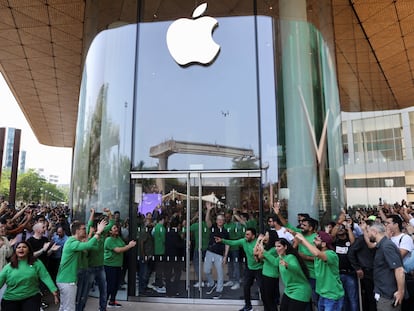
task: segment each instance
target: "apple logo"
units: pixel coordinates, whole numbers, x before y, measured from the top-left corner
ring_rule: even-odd
[[[199,63],[205,65],[211,64],[218,54],[220,50],[220,46],[213,40],[212,35],[213,30],[218,26],[218,20],[208,16],[201,17],[207,9],[207,3],[203,3],[197,7],[194,11],[191,19],[185,18],[181,18],[172,23],[169,27],[167,33],[166,38],[168,49],[172,57],[179,65],[184,66],[193,63]]]

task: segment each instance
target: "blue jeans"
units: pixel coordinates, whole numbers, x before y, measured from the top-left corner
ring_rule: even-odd
[[[194,267],[195,277],[194,279],[197,280],[199,279],[199,252],[197,248],[195,250],[194,248],[193,259],[193,263]],[[206,251],[204,250],[202,250],[201,253],[202,256],[201,263],[203,263],[205,256]],[[201,269],[201,274],[203,273],[203,269]],[[201,279],[200,281],[202,281]]]
[[[89,281],[89,269],[87,268],[85,269],[80,269],[78,272],[77,288],[76,297],[76,311],[83,311],[85,307],[89,292],[90,286],[91,285]]]
[[[325,298],[321,296],[319,296],[318,305],[318,311],[337,311],[342,309],[344,302],[344,297],[339,298],[341,299],[336,300]]]
[[[89,270],[90,274],[89,275],[90,288],[94,280],[97,285],[99,290],[99,310],[102,311],[106,310],[107,300],[107,291],[106,276],[104,266],[97,266],[93,267],[90,267]]]
[[[313,306],[318,306],[318,302],[319,296],[316,292],[316,279],[312,278],[310,278],[308,279],[311,286],[312,292],[312,299],[311,303],[307,305],[306,311],[310,311],[313,310]]]
[[[345,293],[343,310],[350,311],[358,311],[359,309],[359,304],[358,285],[356,277],[356,275],[350,274],[340,274],[340,278],[342,282]]]
[[[139,288],[139,294],[144,293],[148,285],[150,273],[149,263],[148,261],[141,258],[141,259],[138,260],[138,268]]]

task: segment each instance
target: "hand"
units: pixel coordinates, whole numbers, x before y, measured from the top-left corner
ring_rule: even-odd
[[[105,228],[108,223],[107,220],[104,219],[100,221],[97,226],[97,230],[96,232],[97,234],[101,234]]]
[[[227,256],[223,256],[222,263],[223,265],[227,264]]]
[[[273,209],[276,215],[278,215],[280,211],[280,203],[281,202],[277,201],[275,203],[274,201],[273,208]]]
[[[294,237],[296,238],[294,239],[296,239],[300,242],[301,242],[305,239],[303,235],[300,233],[296,233]]]
[[[404,292],[402,292],[396,291],[393,296],[394,296],[395,303],[394,305],[395,307],[402,304],[402,302],[404,298]]]
[[[135,247],[136,243],[136,241],[135,240],[131,240],[128,244],[129,248],[131,248]]]
[[[206,202],[206,207],[209,212],[213,207],[213,204],[209,202]]]
[[[90,211],[91,214],[95,214],[95,209],[93,208],[91,208]]]
[[[51,248],[52,251],[54,252],[60,249],[61,246],[56,244],[54,244]]]
[[[222,238],[217,236],[214,236],[215,242],[217,243],[221,243],[222,242]]]
[[[284,261],[281,257],[280,261],[280,265],[284,266],[287,270],[288,266],[288,265],[286,261]]]
[[[53,294],[54,298],[54,302],[56,305],[59,304],[59,296],[58,292],[54,292]]]
[[[50,243],[51,242],[46,242],[48,243],[44,243],[43,247],[43,251],[46,252],[49,247]]]
[[[356,274],[359,279],[363,279],[364,277],[364,273],[362,269],[358,269],[360,270],[356,270]]]

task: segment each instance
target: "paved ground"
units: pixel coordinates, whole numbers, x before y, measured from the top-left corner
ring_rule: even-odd
[[[226,311],[236,311],[241,309],[242,305],[226,304],[190,304],[158,302],[157,303],[153,302],[149,303],[145,302],[118,301],[122,304],[122,308],[107,309],[109,310],[130,311],[134,310],[157,311],[211,311],[215,310]],[[94,311],[98,310],[98,299],[93,297],[89,297],[85,310],[86,311]],[[58,305],[49,304],[51,305],[44,311],[58,311]],[[264,308],[260,306],[254,306],[254,311],[260,311]],[[47,302],[49,302],[51,298],[47,296]]]

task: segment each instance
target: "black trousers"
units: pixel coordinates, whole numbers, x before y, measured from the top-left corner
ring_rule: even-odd
[[[276,278],[269,277],[262,275],[261,286],[260,288],[261,292],[261,296],[264,308],[264,311],[273,311],[277,310],[277,304],[279,300],[279,280],[280,279]]]
[[[41,302],[41,298],[40,294],[36,294],[36,295],[30,297],[22,300],[19,300],[15,301],[2,299],[1,304],[1,310],[4,311],[38,311],[40,310]]]
[[[261,269],[257,270],[250,270],[248,267],[245,272],[244,283],[243,289],[244,295],[245,305],[247,306],[251,306],[251,288],[254,283],[255,279],[259,288],[261,287],[262,271]]]

